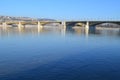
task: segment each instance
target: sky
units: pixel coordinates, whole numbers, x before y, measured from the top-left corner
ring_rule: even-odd
[[[11,16],[21,16],[37,18],[48,18],[62,20],[72,20],[89,19],[119,19],[120,21],[120,0],[1,0],[0,3],[0,15]]]

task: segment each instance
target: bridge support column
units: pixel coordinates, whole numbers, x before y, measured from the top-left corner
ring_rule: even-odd
[[[38,21],[38,32],[42,32],[41,31],[43,28],[42,24]]]
[[[66,29],[66,22],[64,21],[63,20],[62,25],[63,29]]]
[[[4,29],[8,28],[7,27],[7,23],[5,21],[3,24],[2,22],[3,28]]]
[[[22,25],[22,23],[20,21],[18,24],[18,28],[21,29]]]
[[[85,34],[87,38],[89,34],[89,22],[87,20],[85,27]]]
[[[22,31],[25,27],[26,26],[21,24],[23,23],[19,22],[18,25],[19,32],[20,31]]]
[[[85,29],[89,29],[89,22],[87,20],[85,27]]]

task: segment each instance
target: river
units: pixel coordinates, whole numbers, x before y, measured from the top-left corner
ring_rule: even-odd
[[[37,30],[37,28],[27,28],[19,30],[15,27],[13,28],[8,28],[6,29],[0,28],[0,80],[120,80],[120,28],[94,28],[87,30],[79,28],[69,29],[66,30],[62,29],[63,30],[56,28],[47,28],[43,30]]]

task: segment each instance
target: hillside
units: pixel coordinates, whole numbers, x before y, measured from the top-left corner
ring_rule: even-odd
[[[9,21],[56,21],[53,19],[41,18],[37,18],[25,17],[18,17],[6,16],[0,16],[0,22]]]

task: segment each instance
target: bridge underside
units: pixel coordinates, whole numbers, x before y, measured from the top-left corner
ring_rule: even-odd
[[[99,22],[90,22],[89,25],[91,26],[95,26],[106,23],[109,24],[113,24],[120,25],[120,22],[114,22],[108,21],[104,22],[106,21],[103,21]]]
[[[88,24],[90,26],[95,26],[106,23],[108,23],[112,24],[110,23],[120,25],[120,21],[51,21],[53,22],[49,21],[39,22],[35,21],[37,22],[8,22],[0,23],[2,26],[2,24],[11,25],[36,25],[40,24],[42,26],[49,24],[54,24],[54,23],[59,25],[70,26],[79,26],[84,27]]]
[[[113,24],[120,25],[120,22],[116,21],[117,22],[113,21],[87,21],[89,22],[89,26],[95,26],[106,23],[111,24]],[[81,21],[77,22],[66,22],[66,25],[69,26],[78,26],[76,25],[81,26],[85,26],[87,22],[85,21]]]

